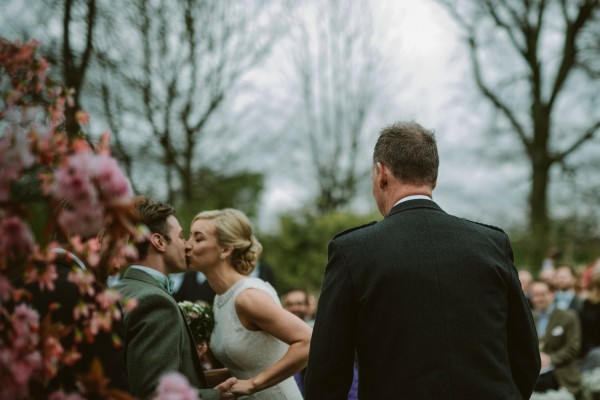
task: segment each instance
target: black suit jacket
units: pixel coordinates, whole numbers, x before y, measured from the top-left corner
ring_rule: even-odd
[[[427,200],[410,200],[395,206],[384,220],[338,235],[329,243],[329,255],[313,333],[305,383],[306,399],[345,399],[351,384],[355,349],[359,366],[359,396],[360,400],[379,399],[528,399],[534,388],[540,367],[537,335],[529,307],[520,286],[508,237],[500,229],[481,225],[446,214],[434,202]]]

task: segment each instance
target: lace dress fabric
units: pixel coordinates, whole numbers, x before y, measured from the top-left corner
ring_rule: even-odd
[[[214,305],[215,325],[210,344],[212,352],[223,365],[229,369],[232,375],[240,379],[247,379],[255,376],[279,360],[288,351],[288,345],[269,334],[261,331],[250,331],[241,324],[235,308],[235,297],[244,290],[252,288],[261,290],[269,294],[277,304],[281,304],[276,292],[270,284],[255,278],[244,278],[232,286],[224,294],[215,296]],[[263,400],[302,400],[302,396],[292,376],[274,386],[256,393],[251,396],[241,397],[242,399]]]

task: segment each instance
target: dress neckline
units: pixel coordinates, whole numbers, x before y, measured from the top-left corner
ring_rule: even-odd
[[[216,295],[215,297],[214,304],[219,308],[226,304],[233,296],[236,291],[237,288],[241,286],[243,282],[247,280],[249,278],[242,278],[236,282],[231,286],[221,295]]]

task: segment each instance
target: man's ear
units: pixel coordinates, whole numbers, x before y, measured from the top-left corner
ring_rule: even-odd
[[[388,184],[388,175],[389,171],[387,167],[382,164],[381,162],[377,162],[376,165],[377,176],[376,179],[377,185],[379,189],[384,189]]]
[[[157,233],[152,233],[151,237],[150,238],[150,242],[155,249],[159,252],[164,252],[165,250],[166,243],[164,238],[161,234]]]

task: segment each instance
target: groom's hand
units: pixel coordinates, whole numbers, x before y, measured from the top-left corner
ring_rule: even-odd
[[[231,392],[231,388],[237,383],[237,378],[232,377],[215,387],[215,389],[218,393],[219,399],[224,400],[233,400],[238,398]]]
[[[230,390],[238,396],[252,395],[253,394],[257,391],[257,389],[254,384],[251,380],[238,380],[232,387]]]

